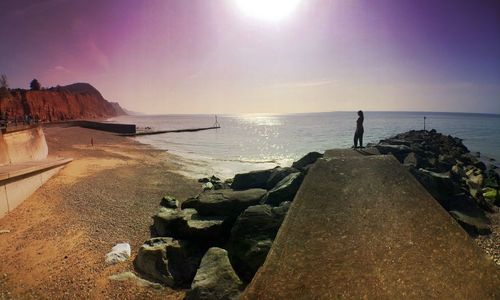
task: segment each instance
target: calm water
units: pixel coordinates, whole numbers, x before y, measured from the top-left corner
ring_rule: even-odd
[[[310,151],[323,151],[330,148],[342,148],[351,147],[357,114],[353,112],[329,112],[325,113],[291,114],[276,115],[268,114],[218,115],[221,129],[196,132],[174,133],[137,137],[138,141],[182,156],[185,174],[195,177],[215,174],[227,179],[238,172],[277,166],[286,166]],[[364,143],[374,142],[411,129],[423,129],[423,117],[427,116],[426,129],[433,128],[442,133],[460,137],[471,151],[480,151],[482,154],[500,160],[500,115],[444,113],[394,112],[365,112],[365,128]],[[214,115],[161,115],[157,116],[122,116],[109,120],[114,122],[135,124],[140,127],[148,126],[156,130],[163,130],[212,126],[214,122]]]

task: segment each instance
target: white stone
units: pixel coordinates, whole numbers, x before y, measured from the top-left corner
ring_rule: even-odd
[[[106,263],[111,264],[115,264],[120,262],[125,261],[131,256],[131,248],[129,244],[127,243],[119,243],[114,246],[109,253],[106,254],[106,260],[105,258]]]

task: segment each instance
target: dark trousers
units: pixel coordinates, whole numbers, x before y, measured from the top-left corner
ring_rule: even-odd
[[[363,147],[363,136],[364,130],[362,129],[357,129],[354,136],[354,147],[357,148],[358,146],[358,140],[359,142],[360,147]]]

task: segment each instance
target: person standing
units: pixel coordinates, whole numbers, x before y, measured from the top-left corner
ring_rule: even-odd
[[[360,109],[357,114],[358,114],[358,118],[356,122],[356,130],[354,136],[354,147],[355,149],[358,148],[358,140],[359,142],[359,148],[363,148],[363,141],[364,127],[363,129],[364,115],[363,113]]]

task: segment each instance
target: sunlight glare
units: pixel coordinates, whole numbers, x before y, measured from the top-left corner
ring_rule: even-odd
[[[296,9],[299,4],[301,0],[235,0],[237,4],[241,11],[250,16],[256,18],[268,21],[279,21],[288,16]]]

